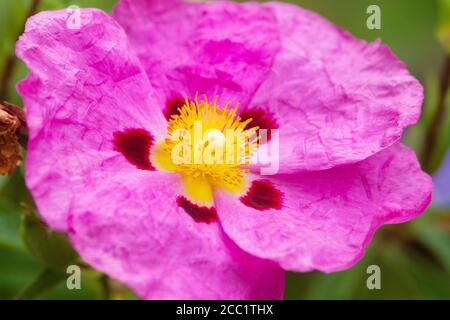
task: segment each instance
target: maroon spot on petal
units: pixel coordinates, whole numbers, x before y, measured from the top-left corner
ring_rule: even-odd
[[[122,132],[115,132],[113,142],[115,150],[123,154],[123,155],[130,163],[134,165],[138,168],[144,170],[155,170],[150,160],[150,151],[154,141],[153,137],[147,130],[143,129],[127,129]]]
[[[186,213],[190,215],[196,222],[204,223],[208,224],[217,220],[217,215],[216,211],[214,207],[209,208],[205,206],[199,206],[193,203],[183,196],[179,196],[177,199],[178,206],[184,209]]]
[[[169,121],[172,115],[178,115],[179,113],[178,109],[182,107],[184,105],[185,101],[186,100],[179,96],[175,96],[171,98],[170,98],[166,101],[166,105],[164,111],[163,111],[165,118]]]
[[[254,180],[249,190],[246,195],[240,198],[241,202],[247,206],[262,211],[270,209],[275,209],[280,210],[282,207],[283,193],[274,187],[274,185],[268,180]]]
[[[251,118],[253,120],[248,124],[247,124],[246,128],[250,128],[258,126],[260,129],[264,129],[268,130],[267,135],[267,141],[269,141],[271,137],[271,129],[278,129],[279,127],[274,114],[259,107],[251,107],[243,111],[240,115],[242,121],[244,121]]]

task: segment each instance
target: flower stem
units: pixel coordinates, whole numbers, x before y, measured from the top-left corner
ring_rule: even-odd
[[[0,101],[4,100],[8,100],[9,96],[9,89],[12,78],[17,60],[14,51],[7,58],[3,72],[0,78]],[[16,40],[24,30],[25,23],[29,16],[34,15],[37,11],[38,7],[40,3],[40,0],[32,0],[26,16],[19,34],[16,36]]]
[[[435,150],[436,144],[440,129],[441,129],[445,115],[446,104],[448,92],[448,88],[450,84],[450,55],[447,55],[445,59],[444,66],[440,79],[439,90],[439,95],[437,107],[434,113],[431,121],[426,132],[424,150],[422,160],[422,165],[425,171],[430,173],[432,170],[432,157]]]

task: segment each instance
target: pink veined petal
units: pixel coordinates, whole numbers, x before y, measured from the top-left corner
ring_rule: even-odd
[[[137,59],[129,52],[126,36],[119,25],[102,11],[82,9],[80,29],[69,28],[67,22],[71,17],[72,11],[44,12],[31,18],[17,46],[17,54],[31,69],[31,75],[19,85],[27,110],[30,133],[27,164],[27,181],[43,217],[51,227],[61,230],[68,229],[73,242],[83,258],[94,266],[129,285],[145,298],[178,298],[277,299],[282,297],[284,285],[284,272],[272,262],[254,257],[238,248],[223,232],[218,223],[198,223],[182,209],[177,206],[176,199],[182,192],[175,187],[181,183],[176,175],[153,172],[151,163],[147,163],[148,146],[153,140],[164,138],[166,124],[151,86]]]
[[[98,269],[127,284],[141,296],[148,299],[281,299],[284,288],[284,271],[272,262],[255,257],[241,250],[225,235],[219,223],[198,223],[176,204],[178,195],[181,191],[179,177],[170,173],[137,171],[88,190],[77,198],[71,209],[69,234],[72,242],[84,259]]]
[[[419,82],[408,72],[405,65],[397,59],[387,46],[381,45],[379,41],[369,44],[352,36],[314,13],[302,9],[297,6],[283,3],[270,3],[265,5],[276,13],[281,40],[281,49],[267,78],[258,89],[249,107],[257,107],[275,115],[275,119],[280,128],[280,172],[285,173],[302,171],[327,169],[338,165],[352,163],[362,160],[388,147],[399,140],[404,128],[416,122],[420,114],[423,97],[423,89]],[[265,152],[266,145],[260,152]]]
[[[25,31],[18,41],[16,50],[18,57],[24,61],[31,71],[30,75],[17,86],[25,104],[30,135],[26,165],[26,181],[46,222],[52,227],[61,230],[66,230],[66,215],[75,195],[85,192],[86,184],[94,187],[100,181],[114,177],[115,172],[129,169],[136,170],[113,146],[114,132],[132,128],[148,129],[154,138],[162,137],[166,130],[166,122],[161,112],[151,86],[136,57],[130,52],[125,34],[118,23],[102,11],[91,9],[81,9],[79,26],[73,24],[73,11],[68,10],[39,13],[28,20]]]
[[[219,218],[226,233],[242,248],[251,254],[278,262],[285,270],[306,271],[316,269],[326,272],[332,272],[351,267],[363,256],[364,250],[377,228],[386,223],[398,223],[410,220],[424,211],[431,199],[432,183],[430,177],[421,170],[414,153],[402,144],[396,144],[362,162],[322,171],[268,177],[260,176],[253,176],[254,180],[267,179],[283,194],[282,209],[258,210],[244,204],[250,204],[268,200],[261,195],[257,198],[244,201],[232,197],[224,191],[217,191],[215,195],[215,204]]]
[[[137,53],[148,74],[150,81],[166,101],[170,101],[174,98],[187,96],[192,98],[197,91],[200,95],[205,94],[212,100],[215,95],[219,95],[219,103],[223,105],[228,99],[235,103],[247,104],[271,66],[279,46],[279,39],[276,21],[272,10],[255,3],[240,4],[231,2],[208,2],[196,3],[172,0],[121,0],[114,10],[113,15],[125,29],[133,47]]]

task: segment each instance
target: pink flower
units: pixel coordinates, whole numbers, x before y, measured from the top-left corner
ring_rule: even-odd
[[[283,297],[284,270],[333,272],[349,268],[359,260],[377,228],[384,224],[405,222],[420,214],[429,204],[432,186],[430,177],[421,171],[414,153],[399,142],[404,128],[418,121],[423,95],[422,88],[390,50],[378,42],[371,44],[358,40],[314,13],[283,3],[241,4],[229,2],[189,3],[173,0],[123,0],[116,7],[112,17],[98,10],[82,9],[74,26],[72,11],[42,12],[28,20],[25,32],[17,44],[17,54],[31,70],[29,76],[17,86],[25,102],[30,135],[26,165],[26,180],[43,218],[52,228],[68,232],[73,244],[84,259],[98,269],[127,284],[144,298],[275,299]],[[209,127],[223,129],[217,122],[228,120],[247,131],[253,127],[279,129],[279,173],[262,177],[256,165],[248,172],[237,165],[181,165],[171,162],[166,154],[174,148],[168,136],[172,129],[189,128],[195,118]],[[242,118],[233,117],[232,108],[222,109],[227,101],[241,104],[237,111]],[[270,141],[256,151],[255,156],[268,149]],[[215,103],[203,101],[202,94]],[[197,92],[201,101],[193,102]]]

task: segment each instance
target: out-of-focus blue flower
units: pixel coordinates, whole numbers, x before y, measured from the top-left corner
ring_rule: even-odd
[[[438,171],[433,178],[435,185],[433,195],[433,204],[439,207],[450,207],[450,150],[446,156],[441,167]]]

